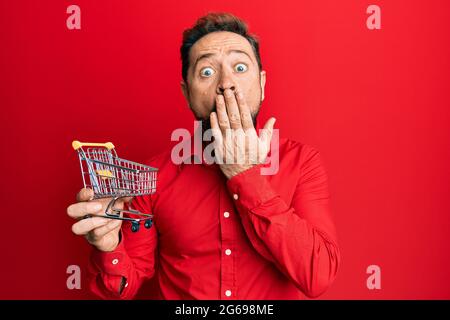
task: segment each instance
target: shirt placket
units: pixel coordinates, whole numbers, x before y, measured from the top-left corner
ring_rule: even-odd
[[[234,228],[236,221],[235,211],[231,202],[226,188],[222,187],[220,193],[220,198],[219,211],[220,215],[221,245],[221,287],[220,298],[226,300],[237,299],[236,275],[235,264],[236,254],[235,235]]]

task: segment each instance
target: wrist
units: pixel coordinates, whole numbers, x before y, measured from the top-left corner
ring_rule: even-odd
[[[222,170],[222,171],[227,178],[228,179],[230,179],[237,175],[246,171],[252,168],[255,165],[249,164],[245,164],[243,165],[225,165],[221,166]]]

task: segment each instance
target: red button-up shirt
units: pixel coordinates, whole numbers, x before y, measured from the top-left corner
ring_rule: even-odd
[[[315,297],[324,292],[336,276],[340,258],[332,216],[330,210],[327,177],[318,152],[308,145],[280,138],[279,151],[279,171],[274,175],[261,175],[260,164],[227,180],[217,164],[173,164],[170,150],[147,162],[151,166],[159,168],[156,194],[149,196],[136,197],[132,203],[137,210],[154,213],[154,224],[149,230],[142,226],[138,232],[132,234],[129,222],[122,225],[122,239],[115,251],[106,253],[94,249],[89,263],[90,289],[99,296],[106,299],[132,299],[144,281],[156,276],[162,299],[302,299],[304,294],[309,297]]]

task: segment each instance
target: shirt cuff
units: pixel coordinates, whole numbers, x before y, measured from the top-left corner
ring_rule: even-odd
[[[122,239],[114,251],[108,252],[104,252],[94,248],[91,256],[93,264],[98,268],[101,273],[105,273],[109,275],[116,275],[120,276],[127,277],[127,273],[130,268],[131,261],[125,250]]]
[[[249,210],[251,210],[276,197],[277,195],[264,175],[261,175],[261,171],[262,165],[257,165],[233,177],[227,181],[227,186],[234,200],[241,205]]]

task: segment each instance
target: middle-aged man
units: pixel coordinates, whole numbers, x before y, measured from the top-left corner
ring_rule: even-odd
[[[276,174],[263,175],[260,170],[266,166],[273,134],[274,118],[270,118],[264,126],[264,131],[258,136],[256,118],[264,97],[266,74],[262,69],[258,42],[248,31],[245,23],[231,14],[223,13],[211,13],[199,19],[193,27],[185,31],[181,48],[182,68],[182,91],[196,119],[202,121],[204,128],[212,127],[214,134],[214,155],[219,161],[212,163],[188,154],[182,163],[174,163],[171,149],[153,158],[148,164],[159,168],[157,192],[149,196],[136,197],[128,202],[122,201],[120,207],[131,206],[143,212],[151,212],[154,216],[154,227],[132,233],[128,222],[95,217],[80,219],[88,214],[101,214],[110,199],[92,200],[93,192],[89,189],[82,189],[78,195],[78,202],[69,206],[67,210],[69,216],[78,220],[71,228],[75,234],[85,236],[88,242],[94,247],[89,266],[89,283],[92,291],[104,299],[132,299],[144,281],[156,276],[160,296],[164,299],[301,299],[305,296],[316,297],[325,291],[335,278],[340,260],[335,228],[330,212],[327,176],[318,152],[308,145],[281,138],[276,151],[279,158],[279,167]],[[256,162],[248,156],[246,161],[222,161],[231,150],[238,150],[237,154],[250,155],[256,149],[258,156]],[[244,134],[246,144],[239,144],[233,135],[227,138],[226,133],[231,132]]]

